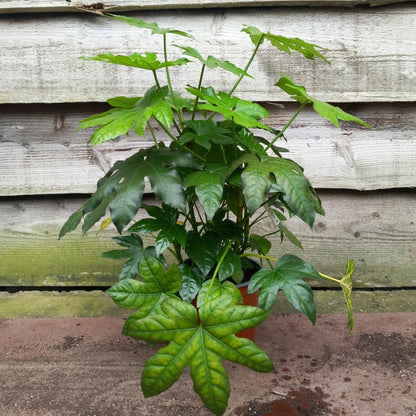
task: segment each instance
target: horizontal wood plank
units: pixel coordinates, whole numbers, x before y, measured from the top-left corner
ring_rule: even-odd
[[[175,13],[169,11],[135,12],[131,15],[150,21],[157,21],[161,26],[187,30],[198,39],[198,43],[178,37],[172,38],[172,42],[197,47],[203,55],[210,54],[244,67],[252,51],[248,36],[240,31],[244,24],[256,26],[263,30],[301,38],[329,49],[325,56],[332,62],[331,67],[325,63],[306,60],[298,54],[275,54],[270,45],[265,43],[250,71],[257,79],[244,82],[238,92],[241,97],[256,100],[287,101],[288,97],[273,86],[284,71],[318,98],[333,102],[416,101],[416,25],[416,8],[411,3],[378,8],[245,8],[185,10]],[[58,15],[34,15],[28,14],[4,16],[0,20],[0,53],[2,57],[2,76],[0,80],[0,103],[43,103],[104,101],[107,97],[122,95],[141,95],[153,82],[152,74],[129,67],[79,60],[78,56],[92,56],[100,53],[129,54],[146,50],[161,52],[160,37],[153,36],[117,21],[100,18],[89,13],[81,14],[74,13]],[[172,71],[175,87],[179,89],[188,83],[197,84],[200,70],[199,65],[189,65],[185,75],[176,68]],[[215,85],[217,90],[229,90],[235,81],[234,77],[214,70],[207,73],[204,85]],[[403,41],[403,28],[406,28],[406,42]],[[174,48],[172,54],[180,52]]]
[[[145,139],[132,135],[91,148],[87,143],[92,130],[76,131],[79,121],[83,118],[106,109],[103,104],[2,106],[0,113],[0,195],[14,195],[91,193],[95,191],[97,181],[112,165],[115,161],[124,159],[139,149],[150,144],[151,136]],[[369,130],[352,123],[343,123],[339,130],[308,108],[286,133],[287,143],[282,141],[281,145],[291,150],[286,156],[300,163],[314,186],[318,188],[350,189],[367,190],[412,187],[416,185],[416,131],[416,110],[413,104],[402,103],[398,104],[365,104],[343,105],[344,109],[369,122],[375,129]],[[280,129],[296,109],[297,105],[270,103],[265,105],[270,112],[268,122],[276,129]],[[156,124],[154,129],[160,140],[168,141],[167,137]]]
[[[305,224],[293,219],[287,224],[303,243],[304,252],[285,241],[281,246],[279,237],[273,240],[272,255],[279,257],[285,253],[295,254],[310,262],[321,272],[341,279],[347,258],[356,262],[355,286],[368,288],[379,287],[416,287],[416,191],[405,192],[391,191],[362,193],[358,192],[335,192],[322,191],[320,194],[327,216],[318,218],[312,230]],[[116,281],[121,263],[99,257],[100,252],[118,247],[108,237],[117,235],[115,230],[111,228],[98,234],[94,230],[81,238],[79,230],[58,241],[57,237],[59,230],[69,215],[81,205],[83,199],[49,198],[31,200],[7,198],[0,203],[0,235],[1,258],[0,267],[0,286],[48,286],[52,285],[73,286],[107,286]],[[269,233],[273,225],[265,222],[257,231],[262,234]]]
[[[83,291],[76,291],[65,293],[53,291],[24,291],[12,294],[0,292],[0,319],[31,318],[60,318],[83,317],[118,316],[127,316],[129,312],[119,307],[102,291],[87,292]],[[368,292],[358,290],[353,292],[352,299],[355,313],[384,312],[416,312],[416,305],[414,301],[416,294],[416,290],[402,290],[391,292],[378,291]],[[346,309],[340,292],[326,291],[315,291],[314,295],[318,313],[322,314],[335,313],[345,314],[345,322],[347,323]],[[276,314],[288,314],[299,313],[287,301],[283,296],[279,295],[277,302],[271,313]]]
[[[146,9],[172,9],[195,8],[232,7],[246,7],[295,6],[308,6],[312,7],[323,6],[329,6],[334,7],[345,6],[350,7],[360,5],[378,6],[403,2],[406,0],[255,0],[151,0],[113,0],[110,2],[100,3],[72,0],[38,0],[35,4],[26,0],[3,0],[0,5],[0,13],[24,13],[47,12],[60,12],[77,11],[80,7],[84,7],[95,10],[114,11],[126,11]]]

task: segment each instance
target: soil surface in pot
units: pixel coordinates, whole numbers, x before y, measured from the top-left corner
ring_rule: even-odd
[[[281,316],[271,315],[256,331],[256,343],[269,353],[276,368],[273,373],[261,374],[232,363],[224,363],[230,374],[231,394],[226,416],[341,416],[345,415],[368,416],[416,416],[416,313],[389,313],[385,314],[356,314],[356,331],[348,338],[345,315],[320,315],[314,328],[305,317],[298,315]],[[23,319],[0,321],[0,416],[209,416],[193,389],[188,370],[171,389],[157,397],[144,399],[139,388],[141,372],[145,361],[158,348],[120,335],[124,319],[119,317],[105,318]]]

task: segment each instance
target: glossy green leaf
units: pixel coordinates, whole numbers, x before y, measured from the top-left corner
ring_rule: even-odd
[[[151,314],[155,314],[159,313],[159,308],[162,301],[177,292],[180,288],[182,283],[181,272],[176,264],[172,265],[166,272],[163,265],[155,258],[151,256],[145,256],[140,260],[139,272],[142,280],[128,279],[121,280],[110,288],[106,292],[115,303],[123,308],[132,309],[140,309],[125,322],[127,327],[131,321],[135,322],[137,319],[141,319]]]
[[[118,260],[127,258],[130,259],[124,263],[119,276],[119,280],[130,278],[131,279],[137,277],[139,270],[139,265],[144,253],[143,242],[140,236],[136,234],[131,234],[129,235],[114,237],[113,240],[121,246],[127,248],[120,250],[113,250],[104,252],[100,255],[105,258]]]
[[[190,57],[195,58],[204,65],[211,69],[217,68],[221,68],[238,76],[247,76],[253,78],[252,76],[240,68],[228,61],[219,59],[214,57],[210,54],[205,60],[202,56],[195,48],[190,47],[186,47],[178,46],[183,50],[184,55],[186,55]]]
[[[220,252],[220,248],[221,240],[216,234],[206,234],[201,236],[195,231],[190,231],[187,235],[186,245],[185,250],[190,259],[196,264],[204,275],[207,276],[217,261],[218,256]]]
[[[320,115],[328,120],[338,128],[340,124],[339,121],[352,121],[362,125],[368,128],[372,128],[369,124],[362,120],[344,111],[340,108],[314,98],[307,93],[305,87],[298,85],[285,74],[275,85],[280,88],[291,96],[291,98],[303,104],[308,103],[312,103],[313,109]]]
[[[123,22],[138,28],[149,29],[152,34],[159,34],[164,35],[169,34],[173,34],[189,38],[193,38],[194,37],[183,31],[167,28],[160,28],[157,23],[153,22],[146,22],[140,19],[136,18],[113,14],[109,13],[105,13],[104,16],[112,18]]]
[[[322,279],[319,273],[308,263],[296,256],[287,254],[281,257],[276,263],[273,269],[262,269],[254,274],[249,282],[248,293],[253,293],[259,289],[259,307],[269,310],[273,307],[279,290],[282,290],[288,300],[294,307],[308,316],[312,323],[315,323],[316,317],[316,308],[311,287],[302,278]]]
[[[177,167],[187,167],[198,168],[199,164],[195,160],[192,155],[176,150],[155,147],[141,150],[124,161],[118,161],[97,184],[97,190],[84,204],[79,211],[64,224],[61,231],[61,236],[75,227],[75,221],[81,222],[80,211],[85,215],[93,215],[98,222],[97,210],[102,213],[102,203],[104,199],[111,212],[112,220],[120,233],[127,226],[137,212],[141,205],[144,189],[145,176],[149,178],[153,191],[164,203],[175,208],[184,209],[185,205],[185,198],[181,179],[176,170]],[[83,228],[84,234],[92,226],[91,222],[88,227]]]
[[[218,279],[222,282],[229,278],[233,278],[236,283],[241,283],[243,276],[242,264],[241,259],[236,253],[228,252],[220,266],[218,273]]]
[[[266,238],[262,236],[255,234],[250,234],[249,241],[249,246],[252,251],[257,251],[260,255],[265,255],[270,251],[271,247],[271,241]]]
[[[138,53],[135,53],[131,55],[114,55],[110,53],[100,54],[95,56],[89,57],[82,57],[80,58],[87,61],[92,60],[121,65],[134,67],[147,70],[154,71],[167,67],[178,66],[186,64],[190,61],[185,58],[180,58],[176,60],[172,61],[164,61],[162,62],[157,59],[156,53],[152,53],[146,52],[144,56]]]
[[[330,62],[319,52],[321,51],[325,51],[326,49],[318,45],[307,42],[299,38],[290,38],[280,35],[276,35],[269,32],[266,33],[253,26],[248,26],[241,30],[249,34],[252,41],[256,46],[259,42],[263,43],[266,39],[276,48],[288,54],[294,51],[301,53],[305,58],[310,59],[318,58],[323,60],[328,63]]]
[[[288,206],[290,210],[311,226],[313,225],[316,213],[323,214],[324,212],[319,199],[308,180],[304,175],[301,167],[289,159],[277,157],[263,157],[260,159],[252,155],[244,158],[247,165],[241,176],[244,196],[248,209],[252,212],[258,209],[265,200],[267,192],[275,192],[282,193],[282,198]]]
[[[102,143],[128,133],[133,126],[137,134],[144,137],[147,123],[152,116],[169,129],[173,119],[173,112],[171,107],[164,99],[168,93],[168,87],[157,88],[155,85],[148,90],[143,98],[134,97],[136,98],[116,97],[108,101],[119,106],[111,109],[103,113],[91,116],[85,119],[80,122],[80,129],[96,126],[100,126],[92,135],[89,141],[94,145]]]
[[[268,356],[250,340],[235,337],[235,333],[260,323],[267,317],[268,313],[261,309],[248,306],[232,304],[229,294],[225,294],[205,303],[199,310],[200,325],[198,322],[198,315],[194,306],[174,298],[166,298],[161,305],[161,315],[150,315],[144,319],[133,321],[128,325],[128,332],[139,338],[152,342],[169,341],[169,345],[161,349],[147,361],[142,376],[142,389],[145,397],[157,395],[166,390],[179,378],[183,370],[188,364],[191,368],[191,374],[194,384],[194,389],[200,396],[207,408],[216,415],[221,415],[225,412],[230,391],[227,373],[222,365],[221,360],[226,359],[246,366],[257,371],[268,372],[273,370],[273,365]]]
[[[221,205],[223,192],[223,183],[224,175],[228,168],[227,166],[215,164],[206,164],[206,170],[200,171],[196,171],[187,176],[185,183],[185,187],[194,186],[196,194],[209,220],[211,220]]]
[[[185,123],[186,127],[182,134],[179,136],[179,144],[186,144],[190,142],[193,142],[208,150],[211,148],[211,143],[224,144],[222,145],[232,144],[233,141],[229,130],[219,126],[211,120],[190,120]]]
[[[205,277],[197,267],[188,266],[187,264],[182,264],[178,267],[180,267],[182,274],[182,284],[181,288],[179,292],[181,299],[189,303],[193,301],[196,297],[201,288],[204,281]]]
[[[201,307],[206,303],[214,300],[217,298],[222,297],[224,303],[231,304],[243,304],[244,300],[240,291],[233,283],[229,281],[221,282],[217,279],[209,279],[203,283],[202,287],[198,295],[197,305],[199,309]],[[225,297],[228,296],[228,299]]]
[[[267,130],[272,130],[268,126],[258,121],[268,115],[268,111],[258,104],[232,96],[224,92],[219,92],[217,95],[212,87],[199,90],[188,86],[187,90],[191,93],[197,96],[202,100],[206,101],[206,103],[198,105],[198,109],[211,111],[223,115],[228,120],[232,120],[238,125],[249,128],[259,128]]]
[[[155,242],[156,254],[159,255],[165,251],[175,240],[183,247],[185,247],[186,235],[186,231],[183,225],[178,223],[179,214],[177,210],[163,203],[162,208],[155,206],[142,205],[153,218],[146,218],[138,221],[130,227],[128,231],[132,232],[147,233],[152,233],[159,231]]]
[[[240,146],[247,152],[258,155],[266,155],[266,151],[258,139],[263,139],[255,136],[254,134],[247,129],[243,128],[236,137],[237,142],[239,146]],[[267,140],[264,144],[268,144]]]
[[[303,248],[301,241],[295,236],[291,230],[290,230],[285,226],[281,223],[279,223],[278,227],[281,234],[281,240],[282,242],[285,236],[292,244],[293,244],[300,249],[304,249]]]

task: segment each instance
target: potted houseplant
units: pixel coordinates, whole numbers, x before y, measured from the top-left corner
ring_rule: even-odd
[[[237,97],[234,92],[245,77],[251,77],[248,69],[262,44],[269,41],[278,51],[301,53],[305,58],[327,60],[322,54],[323,48],[296,38],[287,38],[247,26],[242,29],[253,43],[253,54],[243,68],[212,56],[204,57],[194,47],[171,44],[170,39],[192,38],[186,32],[166,28],[134,18],[104,13],[107,18],[116,19],[161,37],[161,57],[154,52],[136,53],[128,56],[106,53],[85,59],[135,67],[153,72],[155,82],[142,97],[116,97],[108,100],[109,110],[82,120],[80,128],[98,127],[89,139],[93,146],[133,131],[142,138],[148,130],[154,142],[125,160],[117,162],[98,183],[96,192],[63,224],[59,237],[74,230],[83,220],[82,233],[86,232],[110,212],[110,218],[102,222],[102,228],[112,222],[121,235],[113,239],[122,248],[103,253],[104,258],[125,259],[118,282],[106,292],[119,306],[136,311],[125,321],[124,334],[155,343],[162,341],[170,342],[146,362],[142,377],[142,389],[145,396],[157,395],[170,387],[179,377],[185,366],[190,365],[195,390],[211,412],[220,416],[225,411],[230,390],[227,374],[220,359],[228,359],[262,372],[273,371],[273,364],[265,353],[250,340],[234,334],[261,323],[274,305],[278,291],[282,290],[292,305],[315,323],[316,309],[311,288],[304,279],[331,279],[341,284],[348,307],[350,329],[353,325],[351,302],[353,263],[348,260],[343,279],[335,279],[320,273],[310,264],[295,256],[286,254],[277,259],[270,255],[270,235],[277,234],[300,247],[300,243],[284,224],[287,217],[296,216],[312,227],[316,214],[325,214],[319,198],[298,164],[283,155],[286,150],[280,146],[285,132],[306,105],[312,105],[317,113],[338,125],[340,120],[356,122],[368,126],[365,122],[333,106],[313,98],[286,74],[275,84],[301,104],[292,118],[277,131],[265,122],[268,112],[260,105]],[[169,72],[171,67],[180,65],[185,73],[190,64],[201,66],[201,77],[179,94]],[[204,72],[211,68],[220,68],[235,75],[235,83],[229,92],[216,91],[215,86],[204,86]],[[249,293],[258,293],[258,306],[245,306],[238,285],[246,282]],[[268,217],[276,226],[268,235],[259,235],[256,226]],[[143,196],[147,179],[158,203],[144,204]],[[151,126],[158,125],[170,142],[161,141]],[[168,47],[180,53],[180,57],[169,61]],[[146,218],[134,220],[139,210],[146,212]]]

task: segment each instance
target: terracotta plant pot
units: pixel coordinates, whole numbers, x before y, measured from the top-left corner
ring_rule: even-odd
[[[248,281],[247,283],[243,283],[237,286],[239,289],[242,295],[244,300],[244,304],[249,306],[253,306],[257,307],[258,305],[258,291],[257,291],[252,294],[248,294],[247,292],[248,286]],[[253,328],[248,328],[236,334],[238,337],[251,339],[249,340],[254,341],[256,327],[251,327]]]

